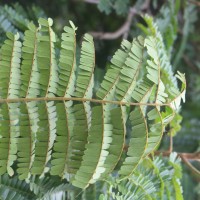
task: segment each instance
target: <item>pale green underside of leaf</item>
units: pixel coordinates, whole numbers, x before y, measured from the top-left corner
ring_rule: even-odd
[[[38,84],[40,75],[38,70],[37,61],[37,54],[38,38],[37,40],[38,34],[38,30],[33,24],[29,24],[29,30],[25,31],[24,42],[23,41],[22,53],[22,57],[23,59],[21,69],[21,81],[22,79],[20,95],[24,97],[36,97],[40,95],[40,85]]]
[[[0,72],[0,86],[1,90],[0,94],[0,98],[18,98],[19,96],[20,82],[20,68],[21,48],[22,44],[18,41],[19,37],[19,35],[18,34],[14,35],[11,33],[7,33],[7,35],[8,39],[6,40],[5,41],[1,49]]]
[[[135,88],[139,73],[142,64],[143,58],[144,38],[140,37],[137,37],[139,38],[133,40],[131,48],[131,50],[128,54],[128,56],[125,61],[123,68],[120,72],[119,79],[118,83],[116,87],[116,99],[118,100],[122,100],[127,102],[130,101],[131,95],[133,92],[133,91]]]
[[[121,49],[117,50],[112,59],[111,62],[112,63],[110,69],[108,69],[99,89],[96,94],[98,98],[103,99],[110,100],[114,98],[114,93],[116,86],[117,82],[118,83],[120,75],[120,72],[122,69],[128,56],[128,54],[131,50],[131,46],[133,46],[128,41],[124,40],[121,45]]]
[[[82,43],[81,51],[80,64],[77,76],[76,87],[76,89],[74,95],[75,97],[84,98],[92,98],[93,92],[92,90],[94,85],[94,77],[95,57],[95,52],[93,39],[91,35],[87,34],[85,34],[83,39],[84,39]]]
[[[1,57],[0,62],[0,175],[7,173],[11,176],[16,172],[20,179],[28,179],[32,175],[44,176],[48,172],[53,175],[68,179],[75,186],[84,188],[100,179],[106,179],[108,175],[114,171],[119,164],[118,172],[121,178],[131,175],[138,164],[144,157],[153,152],[160,142],[164,128],[170,121],[184,99],[186,85],[184,75],[179,72],[173,80],[179,79],[182,83],[181,91],[175,87],[171,90],[167,89],[166,83],[162,76],[162,57],[159,53],[159,46],[163,42],[156,35],[143,38],[140,36],[134,39],[131,43],[125,40],[121,43],[121,48],[117,50],[111,61],[111,65],[106,74],[96,94],[93,90],[94,82],[95,52],[93,38],[88,33],[84,36],[81,49],[80,65],[76,67],[76,27],[71,23],[71,27],[65,27],[62,36],[61,47],[57,57],[55,46],[56,38],[52,28],[53,20],[39,19],[39,27],[29,24],[22,43],[19,40],[19,35],[7,34],[8,39],[4,42],[0,52]],[[147,62],[143,58],[147,54]],[[148,64],[144,70],[144,63]],[[129,136],[130,140],[126,141]]]
[[[146,121],[144,116],[140,107],[136,107],[134,111],[131,112],[130,116],[130,120],[133,128],[132,128],[127,156],[120,169],[119,174],[123,176],[125,176],[130,175],[138,164],[143,155],[146,148],[147,142],[148,133],[148,129]]]
[[[69,27],[65,26],[67,27],[64,27],[64,31],[65,31],[62,35],[61,39],[62,39],[60,55],[59,64],[59,72],[60,72],[58,84],[58,88],[56,94],[59,96],[64,96],[68,97],[72,95],[74,91],[75,79],[75,75],[76,65],[75,60],[76,62],[76,38],[75,31],[73,28]]]

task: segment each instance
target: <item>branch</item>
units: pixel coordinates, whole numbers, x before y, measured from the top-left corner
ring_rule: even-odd
[[[125,40],[128,36],[128,33],[130,29],[132,20],[135,15],[140,13],[140,11],[144,11],[145,10],[149,7],[150,1],[151,0],[145,0],[139,11],[137,11],[135,7],[131,7],[128,13],[127,19],[126,20],[122,26],[117,30],[114,32],[90,32],[90,33],[94,38],[107,40],[111,40],[119,38],[121,35]],[[87,1],[95,1],[96,3],[96,0],[84,0]]]
[[[192,0],[189,0],[189,2],[197,6],[200,6],[200,2]]]
[[[141,7],[141,10],[147,10],[151,2],[151,0],[146,0]]]
[[[197,153],[177,153],[178,155],[185,164],[190,168],[193,173],[200,175],[200,171],[192,165],[189,161],[196,161],[200,162],[200,152],[195,152]],[[157,151],[156,150],[155,155],[160,155],[168,157],[171,153],[170,151],[166,151],[160,152],[162,151]]]
[[[125,22],[117,31],[113,32],[106,32],[108,33],[100,32],[90,32],[91,35],[95,38],[107,40],[112,40],[118,38],[123,35],[126,34],[126,36],[123,37],[126,38],[127,36],[128,31],[129,32],[133,16],[138,13],[137,12],[135,9],[136,8],[131,8],[128,14],[127,18]]]
[[[185,157],[184,158],[191,161],[199,161],[200,163],[200,152],[195,152],[197,153],[177,153],[179,157],[180,156],[181,158]],[[153,154],[158,155],[166,156],[166,157],[170,155],[172,153],[169,151],[162,151],[164,152],[160,151],[157,151]]]
[[[182,155],[180,155],[181,158],[184,163],[190,168],[193,173],[200,175],[200,171],[191,164],[188,160],[189,159],[184,158],[186,157]],[[200,152],[199,153],[200,155]],[[200,159],[199,160],[200,162]]]
[[[83,0],[84,2],[94,4],[98,4],[99,2],[99,0]]]

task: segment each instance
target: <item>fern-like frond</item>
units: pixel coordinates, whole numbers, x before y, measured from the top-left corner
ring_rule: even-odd
[[[160,53],[160,47],[162,47],[162,41],[158,32],[144,38],[140,36],[134,39],[131,43],[125,40],[121,43],[121,48],[117,50],[111,61],[111,65],[104,77],[99,89],[95,93],[94,84],[95,50],[92,36],[85,34],[82,43],[79,66],[76,66],[76,26],[70,21],[71,27],[65,27],[62,36],[61,48],[56,51],[55,46],[56,38],[52,28],[53,23],[52,19],[39,19],[39,28],[30,23],[23,39],[23,47],[19,41],[19,35],[7,34],[8,38],[1,47],[0,72],[0,174],[8,173],[11,177],[16,171],[20,179],[29,180],[34,174],[42,177],[47,173],[66,179],[75,186],[85,188],[99,180],[106,179],[116,168],[119,177],[124,179],[133,174],[139,163],[158,146],[161,140],[163,130],[177,111],[184,96],[186,87],[184,75],[180,73],[174,77],[172,73],[166,77],[171,85],[179,79],[182,83],[181,90],[175,85],[170,91],[163,75],[164,70],[164,76],[168,73],[162,61],[164,54]],[[146,66],[146,70],[142,69]]]
[[[11,178],[6,174],[2,176],[0,176],[0,198],[3,200],[9,200],[13,199],[18,200],[28,200],[26,199],[32,200],[36,199],[36,195],[32,192],[30,191],[29,186],[25,181],[20,181],[16,176],[12,178]]]
[[[106,183],[99,183],[101,186],[97,192],[96,191],[97,195],[101,194],[99,199],[106,200],[110,198],[123,200],[127,199],[138,200],[149,199],[153,200],[164,199],[182,199],[182,190],[181,185],[178,184],[174,184],[174,179],[176,179],[178,183],[180,180],[180,173],[176,174],[176,172],[180,171],[180,165],[179,160],[176,153],[172,153],[169,158],[164,158],[156,157],[152,160],[149,158],[145,159],[142,163],[138,165],[133,174],[127,178],[120,181],[118,177],[114,176],[109,178]],[[107,192],[103,192],[105,188]]]
[[[151,75],[155,69],[156,66],[153,64],[159,65],[160,75],[159,74],[161,82],[164,84],[164,89],[167,96],[164,93],[164,96],[162,94],[163,92],[161,91],[161,98],[160,100],[165,100],[162,97],[167,97],[168,102],[169,101],[173,101],[176,97],[180,95],[181,92],[179,91],[177,81],[173,73],[172,68],[170,61],[164,42],[163,38],[161,34],[158,30],[157,24],[153,22],[153,18],[147,15],[143,17],[147,25],[147,27],[142,26],[144,25],[139,24],[138,26],[151,38],[147,44],[147,48],[149,48],[149,55],[153,58],[158,58],[155,60],[153,59],[154,64],[150,63],[148,63],[148,67],[150,70]],[[154,51],[151,52],[152,48],[150,47],[154,47]],[[182,81],[183,85],[186,86],[184,81]],[[185,91],[186,87],[184,87],[183,91]],[[151,76],[148,77],[151,78]],[[162,89],[162,88],[163,87],[159,88]]]

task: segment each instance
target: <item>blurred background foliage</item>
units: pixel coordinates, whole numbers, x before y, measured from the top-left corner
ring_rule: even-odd
[[[192,153],[200,151],[200,57],[200,5],[200,1],[188,0],[131,0],[58,0],[54,1],[44,0],[20,0],[16,1],[12,0],[0,0],[0,45],[5,38],[5,32],[9,31],[14,32],[19,32],[22,37],[24,31],[27,27],[27,22],[32,21],[37,24],[38,17],[51,17],[54,21],[54,30],[59,37],[64,26],[68,24],[71,19],[78,28],[77,35],[79,41],[85,32],[90,32],[95,36],[96,57],[97,69],[95,73],[98,80],[102,80],[107,64],[114,52],[119,46],[122,38],[130,39],[142,32],[140,24],[145,24],[140,15],[147,14],[153,16],[156,23],[163,36],[166,48],[173,67],[173,71],[180,71],[186,73],[187,83],[187,87],[186,102],[183,106],[181,112],[182,118],[177,115],[177,120],[181,121],[181,127],[169,127],[164,136],[160,149],[165,151],[169,145],[169,135],[173,133],[173,150],[179,152],[185,152]],[[200,178],[191,171],[188,167],[183,164],[183,176],[182,180],[184,199],[191,200],[200,199]],[[106,32],[112,36],[122,29],[122,33],[112,38],[104,38]],[[200,162],[192,161],[195,166],[200,170]],[[128,22],[127,30],[123,31],[123,27]],[[58,40],[58,46],[60,45]]]

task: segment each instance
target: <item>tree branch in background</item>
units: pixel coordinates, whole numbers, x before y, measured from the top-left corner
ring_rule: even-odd
[[[190,168],[192,172],[200,176],[200,171],[196,168],[188,161],[190,159],[188,159],[183,155],[179,155],[184,163]],[[199,159],[195,159],[200,162],[200,152],[198,153],[199,155]]]
[[[134,7],[132,8],[131,8],[128,14],[127,18],[125,22],[119,29],[114,32],[90,32],[91,35],[95,38],[107,40],[110,40],[118,38],[123,35],[124,35],[124,38],[127,38],[128,34],[127,33],[129,32],[131,24],[133,17],[137,12]]]
[[[149,7],[150,1],[151,0],[146,0],[141,7],[141,8],[138,12],[134,6],[130,8],[129,12],[128,13],[127,18],[123,25],[117,30],[113,32],[90,32],[91,35],[95,38],[105,40],[111,40],[116,39],[122,36],[125,40],[128,36],[128,33],[130,29],[132,20],[135,15],[140,13],[140,11],[144,11],[145,10]],[[85,2],[90,3],[97,3],[100,1],[96,0],[84,0]]]
[[[200,152],[196,152],[194,153],[177,153],[179,157],[180,156],[182,159],[183,157],[187,160],[194,161],[199,161],[200,163]],[[161,155],[167,157],[172,153],[169,151],[157,151],[153,154],[157,155]]]
[[[83,0],[84,2],[94,4],[98,4],[99,2],[99,0]]]
[[[200,6],[200,2],[192,0],[189,0],[189,2],[196,5],[196,6]]]
[[[177,153],[177,155],[181,158],[182,162],[184,162],[189,168],[193,173],[200,175],[200,171],[191,164],[190,161],[195,161],[200,162],[200,152],[195,152],[197,153]],[[159,155],[166,156],[166,157],[170,156],[171,152],[169,151],[157,151],[156,150],[155,155]]]

